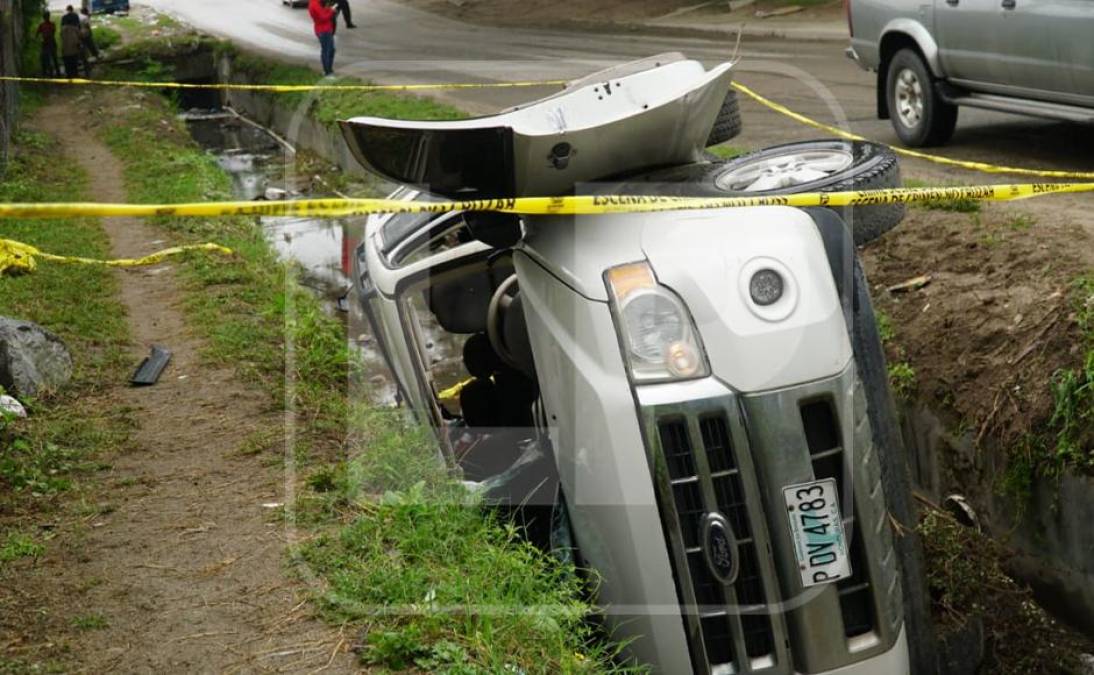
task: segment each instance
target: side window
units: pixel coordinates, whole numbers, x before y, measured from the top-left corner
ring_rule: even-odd
[[[400,267],[414,263],[441,252],[449,250],[472,241],[472,237],[462,214],[457,214],[449,219],[439,220],[432,226],[410,240],[393,253],[391,262]]]

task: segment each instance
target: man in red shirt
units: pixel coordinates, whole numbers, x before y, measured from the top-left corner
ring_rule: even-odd
[[[309,0],[308,10],[314,24],[314,29],[319,41],[321,50],[321,62],[324,75],[329,76],[333,75],[333,65],[335,52],[334,31],[334,23],[336,16],[336,11],[331,5],[331,0]]]
[[[56,26],[50,21],[50,14],[47,10],[43,15],[43,20],[37,28],[36,33],[42,40],[40,56],[42,73],[44,77],[55,77],[60,76],[57,61]]]

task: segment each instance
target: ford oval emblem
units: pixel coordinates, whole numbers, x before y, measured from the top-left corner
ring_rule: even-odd
[[[732,584],[736,579],[739,572],[739,551],[735,536],[730,525],[724,516],[719,513],[710,513],[704,518],[702,539],[704,556],[711,572],[718,581],[725,585]]]

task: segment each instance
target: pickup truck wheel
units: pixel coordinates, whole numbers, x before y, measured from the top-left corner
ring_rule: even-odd
[[[921,147],[943,144],[951,138],[956,125],[958,108],[942,99],[935,86],[935,80],[920,55],[912,49],[902,49],[896,53],[890,62],[886,77],[886,94],[890,116],[894,129],[901,141],[910,147]]]
[[[863,141],[817,140],[773,146],[738,157],[718,166],[706,176],[721,193],[736,195],[779,195],[814,192],[830,192],[901,187],[899,162],[892,150],[882,145]],[[851,226],[856,246],[867,243],[896,226],[904,218],[905,205],[897,203],[832,208]]]
[[[730,90],[725,97],[717,118],[706,143],[706,147],[715,146],[733,139],[741,133],[742,125],[737,94],[736,90]]]

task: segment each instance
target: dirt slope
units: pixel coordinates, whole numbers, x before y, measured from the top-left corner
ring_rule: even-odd
[[[131,450],[111,459],[113,470],[100,476],[99,510],[80,527],[64,526],[21,590],[18,611],[27,612],[26,631],[1,647],[18,646],[20,657],[51,656],[63,649],[88,672],[306,672],[319,669],[346,673],[356,669],[341,634],[311,617],[303,586],[289,579],[284,552],[289,532],[266,504],[284,501],[285,470],[239,453],[239,446],[253,430],[284,424],[280,413],[269,410],[268,395],[240,383],[230,369],[209,367],[200,357],[204,343],[187,328],[173,267],[167,265],[118,273],[134,339],[133,364],[139,363],[151,344],[165,345],[175,354],[157,386],[133,389],[120,381],[106,388],[102,396],[132,407],[139,423]],[[37,114],[36,125],[60,140],[65,154],[77,160],[91,177],[90,191],[98,201],[126,201],[121,164],[83,123],[86,117],[69,98],[57,98]],[[138,220],[118,218],[104,221],[115,256],[137,256],[165,246],[163,232]],[[73,616],[102,615],[107,627],[77,633],[68,623]]]

